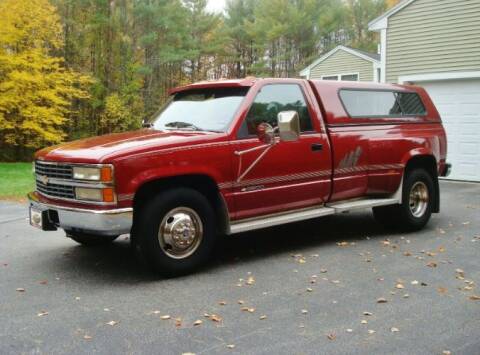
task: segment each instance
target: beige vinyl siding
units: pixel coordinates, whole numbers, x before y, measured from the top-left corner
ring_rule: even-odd
[[[310,76],[311,79],[321,79],[322,76],[326,76],[344,74],[350,74],[359,73],[359,81],[373,81],[373,64],[372,62],[351,54],[341,49],[311,69]]]
[[[387,60],[386,73],[388,82],[398,82],[398,77],[405,75],[463,71],[480,71],[480,0],[417,0],[390,17],[387,32]]]

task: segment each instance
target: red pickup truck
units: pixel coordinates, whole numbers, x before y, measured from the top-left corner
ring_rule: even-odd
[[[140,130],[85,139],[43,149],[35,154],[36,191],[29,194],[31,224],[44,230],[64,229],[68,237],[84,245],[108,244],[121,234],[130,233],[134,250],[147,264],[160,273],[171,275],[190,272],[208,259],[219,235],[232,234],[364,208],[372,208],[376,219],[387,226],[416,231],[426,225],[432,213],[439,213],[440,199],[438,176],[448,174],[446,135],[439,114],[425,90],[419,87],[383,84],[286,79],[247,79],[203,82],[173,89],[168,103]]]

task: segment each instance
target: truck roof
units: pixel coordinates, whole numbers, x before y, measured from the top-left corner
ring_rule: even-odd
[[[170,95],[180,92],[197,89],[237,87],[250,87],[259,81],[267,81],[272,83],[277,82],[290,81],[300,81],[306,79],[282,78],[265,78],[248,77],[241,79],[224,79],[208,81],[202,81],[174,88],[168,91]],[[402,91],[407,89],[408,91],[415,90],[413,86],[409,85],[391,84],[387,84],[371,82],[336,81],[322,80],[308,80],[320,91],[324,89],[336,90],[342,88],[376,89],[385,90],[391,90],[393,89]]]
[[[247,77],[242,79],[230,79],[206,81],[202,81],[187,85],[174,88],[168,91],[170,95],[183,91],[197,89],[213,88],[232,87],[251,87],[258,79],[254,77]]]

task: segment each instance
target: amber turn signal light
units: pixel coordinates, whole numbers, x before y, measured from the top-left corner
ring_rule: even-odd
[[[113,181],[113,175],[112,168],[108,166],[106,166],[101,168],[101,181],[104,182],[109,182]]]
[[[115,197],[113,188],[105,188],[102,190],[103,196],[103,202],[113,202],[115,201]]]

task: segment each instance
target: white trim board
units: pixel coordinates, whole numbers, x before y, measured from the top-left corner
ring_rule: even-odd
[[[380,16],[368,23],[368,29],[371,31],[377,31],[388,28],[388,18],[395,14],[416,0],[404,0]]]
[[[469,72],[445,72],[439,73],[421,74],[407,75],[398,77],[398,83],[403,84],[409,82],[419,82],[434,81],[451,80],[472,79],[476,79],[480,78],[480,71],[473,71]]]
[[[300,72],[300,76],[306,76],[308,80],[309,76],[310,78],[310,73],[311,69],[330,57],[336,53],[340,50],[341,50],[365,60],[369,61],[373,63],[380,63],[380,61],[376,60],[353,49],[346,47],[342,45],[339,45],[319,58],[301,71]]]

